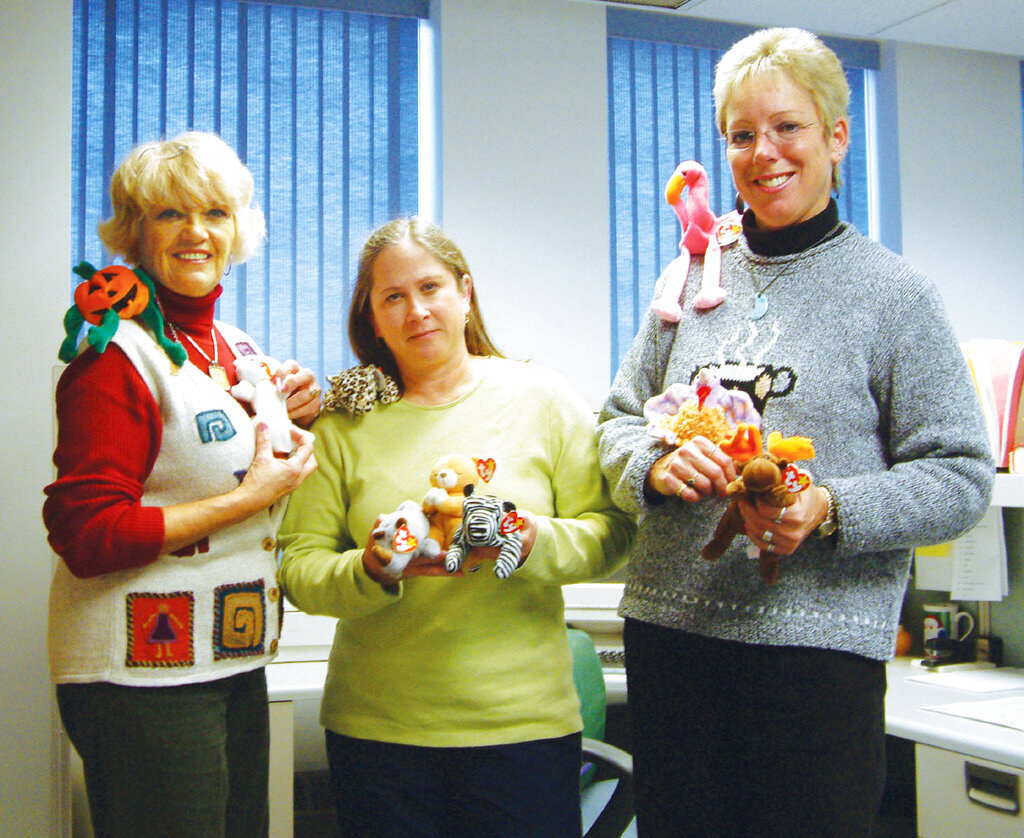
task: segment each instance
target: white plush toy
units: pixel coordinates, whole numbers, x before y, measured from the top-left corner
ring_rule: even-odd
[[[231,395],[237,399],[251,404],[254,412],[254,423],[265,422],[269,430],[274,454],[290,454],[293,448],[291,433],[292,424],[289,418],[286,403],[286,397],[272,377],[279,365],[275,359],[264,356],[253,355],[238,358],[235,362],[235,369],[239,382],[230,389]]]
[[[437,541],[429,536],[429,522],[420,505],[414,501],[408,500],[401,503],[394,512],[384,515],[372,533],[374,540],[373,551],[381,561],[386,572],[396,579],[400,577],[411,560],[417,556],[422,555],[430,559],[436,558],[441,553],[441,548]]]

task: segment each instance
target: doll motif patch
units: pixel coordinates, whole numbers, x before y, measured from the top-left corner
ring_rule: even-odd
[[[167,594],[145,593],[132,593],[126,598],[127,640],[126,667],[186,667],[195,665],[193,637],[194,623],[194,598],[190,592],[176,592]]]

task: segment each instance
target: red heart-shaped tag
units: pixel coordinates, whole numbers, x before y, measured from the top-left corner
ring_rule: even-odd
[[[521,530],[525,524],[524,520],[517,514],[516,510],[512,510],[504,515],[500,523],[500,532],[506,535]]]
[[[476,469],[478,474],[482,480],[486,483],[492,479],[496,469],[496,464],[493,458],[475,459]]]
[[[787,489],[790,493],[798,493],[807,489],[812,483],[810,476],[793,464],[787,466],[784,472],[784,478]]]
[[[411,534],[406,525],[400,525],[397,529],[393,538],[393,546],[395,551],[401,553],[406,553],[416,549],[418,542],[415,536]]]

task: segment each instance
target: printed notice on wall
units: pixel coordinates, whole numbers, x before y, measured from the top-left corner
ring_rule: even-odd
[[[1001,507],[990,506],[980,521],[972,530],[956,541],[920,548],[915,551],[915,588],[922,590],[951,591],[951,598],[955,600],[980,601],[1000,601],[1008,592],[1007,561]]]
[[[1008,575],[1002,513],[1001,507],[990,506],[980,522],[968,533],[953,543],[953,570],[951,596],[953,600],[982,601],[998,601],[1008,594]]]

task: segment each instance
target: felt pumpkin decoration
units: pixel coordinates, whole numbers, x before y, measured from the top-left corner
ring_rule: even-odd
[[[75,288],[74,301],[86,321],[95,325],[100,325],[107,310],[112,310],[122,319],[129,319],[141,314],[146,309],[150,299],[149,290],[134,272],[125,266],[115,265],[97,271]]]
[[[70,363],[78,353],[78,335],[85,321],[91,324],[85,339],[98,353],[103,353],[118,327],[120,320],[138,318],[148,326],[155,340],[164,350],[174,365],[181,366],[187,358],[187,353],[180,343],[170,340],[164,333],[164,320],[156,299],[154,281],[140,268],[133,269],[123,266],[111,266],[98,271],[89,262],[83,261],[72,270],[86,281],[75,288],[74,303],[64,315],[65,338],[58,352],[59,360]]]

